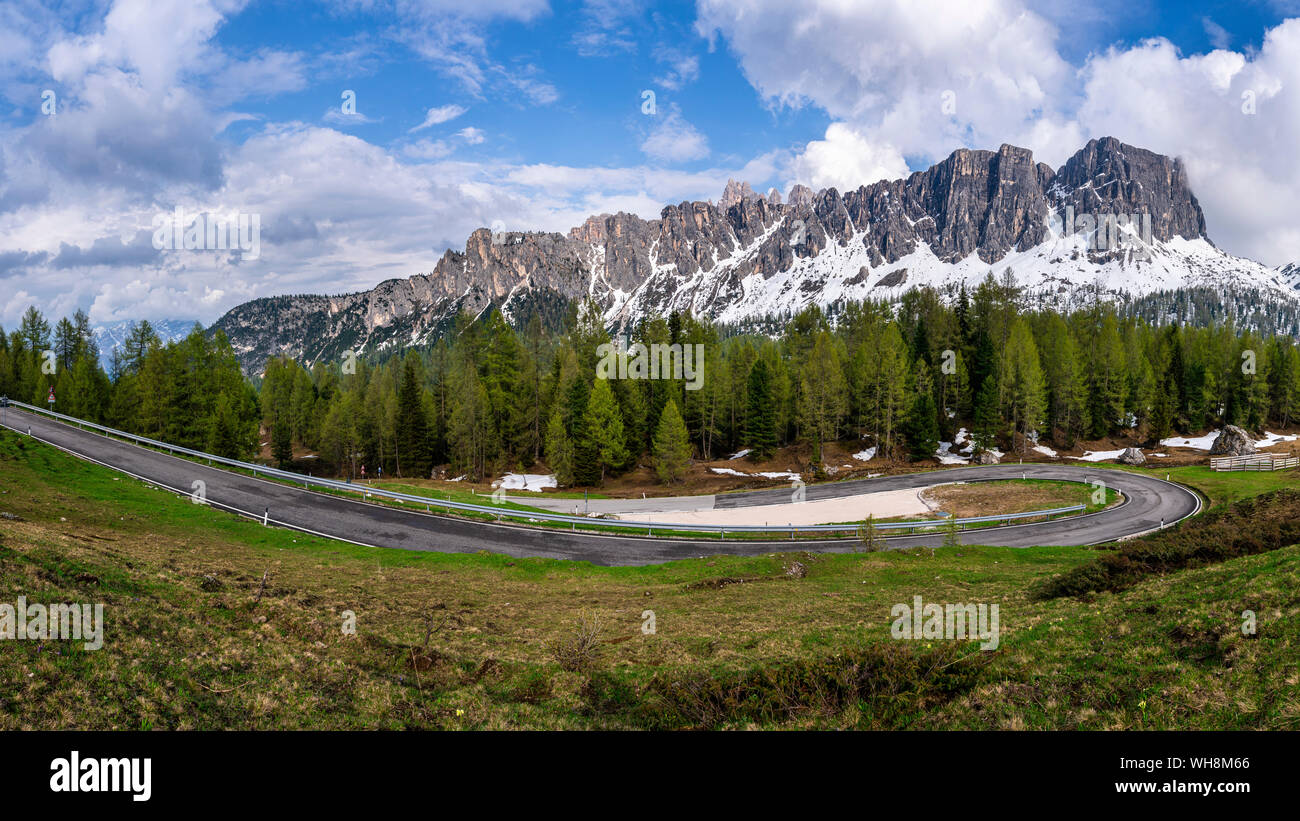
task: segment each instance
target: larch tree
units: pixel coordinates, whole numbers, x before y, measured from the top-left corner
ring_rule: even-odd
[[[689,466],[691,454],[691,447],[687,429],[674,401],[669,400],[660,416],[659,424],[653,439],[653,460],[656,473],[662,483],[668,484],[680,481]]]

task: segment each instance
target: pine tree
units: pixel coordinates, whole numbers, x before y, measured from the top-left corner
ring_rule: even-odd
[[[216,401],[211,430],[207,445],[208,452],[227,458],[239,458],[243,456],[239,431],[240,425],[235,406],[237,400],[226,394],[221,394]]]
[[[574,452],[573,465],[575,484],[586,485],[596,485],[602,478],[597,450],[593,448],[593,439],[587,435],[587,412],[591,391],[590,384],[580,371],[571,376],[565,399],[565,419]]]
[[[654,437],[653,448],[654,466],[661,483],[668,484],[679,481],[684,475],[690,463],[691,451],[688,432],[675,403],[670,399],[660,417],[660,421]]]
[[[83,310],[79,309],[74,314],[73,324],[77,338],[77,350],[74,360],[83,356],[98,364],[100,353],[88,315]]]
[[[823,443],[836,437],[841,419],[846,409],[843,372],[834,342],[829,332],[823,330],[816,335],[812,348],[803,367],[804,375],[800,383],[799,411],[798,415],[801,431],[814,447],[814,463],[821,465]]]
[[[50,324],[34,306],[30,306],[21,318],[19,334],[24,338],[27,349],[34,357],[39,357],[43,351],[50,348]]]
[[[53,348],[58,366],[60,370],[70,370],[78,353],[79,345],[79,338],[75,327],[66,317],[59,320],[55,325],[54,344]]]
[[[291,429],[291,423],[287,415],[276,419],[272,422],[272,455],[281,469],[287,469],[293,460]]]
[[[1122,421],[1126,400],[1126,382],[1124,378],[1125,362],[1122,344],[1114,315],[1108,312],[1094,327],[1088,349],[1091,355],[1089,366],[1089,412],[1092,437],[1099,438],[1106,435],[1119,426]]]
[[[944,534],[943,547],[959,547],[961,544],[956,515],[950,513],[945,520],[944,527]]]
[[[448,435],[454,465],[475,481],[485,477],[487,470],[487,455],[488,443],[493,434],[487,393],[472,363],[465,361],[453,392],[457,400],[450,418]]]
[[[989,378],[985,380],[975,403],[973,426],[971,438],[975,453],[994,449],[997,442],[997,437],[1000,420],[997,403],[997,387],[995,378]]]
[[[568,487],[574,484],[574,451],[572,441],[564,425],[561,411],[557,409],[552,414],[546,430],[545,443],[545,455],[547,463],[554,474],[559,487]]]
[[[915,396],[908,420],[907,435],[909,456],[914,461],[930,458],[936,453],[939,444],[938,437],[937,412],[932,393],[928,390],[922,390]]]
[[[423,391],[413,357],[408,356],[403,366],[403,376],[397,399],[395,442],[397,447],[398,475],[413,477],[428,477],[430,470],[430,453],[427,418],[425,414]]]
[[[1021,434],[1021,451],[1025,449],[1027,441],[1034,437],[1044,422],[1045,400],[1044,380],[1035,343],[1027,324],[1022,321],[1015,321],[1011,329],[1006,357],[1007,367],[1006,389],[1012,430]]]
[[[861,522],[858,528],[858,537],[862,545],[862,549],[866,552],[875,552],[883,549],[883,541],[879,534],[879,531],[874,522],[874,514],[869,514],[868,517]]]
[[[138,373],[143,366],[144,360],[151,348],[158,347],[161,343],[160,339],[149,322],[145,320],[137,324],[132,324],[129,328],[123,344],[125,365],[128,370]]]
[[[599,479],[602,483],[606,475],[623,469],[630,459],[625,442],[625,434],[619,409],[608,381],[604,379],[596,379],[584,414],[584,433],[587,443],[587,451],[596,455],[599,472]]]
[[[773,393],[771,372],[765,360],[759,357],[755,362],[749,373],[747,384],[746,424],[745,443],[751,450],[750,458],[755,461],[762,461],[772,456],[777,447],[776,411]]]
[[[1053,314],[1049,319],[1048,341],[1043,361],[1048,371],[1049,411],[1052,426],[1064,434],[1064,444],[1071,447],[1084,434],[1088,424],[1087,409],[1087,390],[1081,354],[1077,343],[1069,328],[1060,316]]]

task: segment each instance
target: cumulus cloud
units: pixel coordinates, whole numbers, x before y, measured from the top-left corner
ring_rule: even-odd
[[[1205,211],[1210,237],[1229,251],[1275,265],[1300,259],[1300,231],[1292,217],[1300,207],[1300,158],[1295,151],[1300,132],[1300,19],[1289,20],[1268,31],[1258,52],[1250,54],[1220,50],[1203,55],[1182,56],[1172,44],[1162,39],[1148,40],[1129,49],[1112,49],[1093,58],[1085,70],[1084,100],[1077,117],[1088,135],[1112,134],[1130,143],[1184,158],[1191,183]]]
[[[822,0],[793,4],[775,0],[699,0],[698,33],[725,40],[752,86],[774,107],[817,106],[838,121],[847,123],[874,145],[898,147],[905,155],[944,156],[956,147],[973,143],[983,147],[1013,141],[1046,113],[1054,112],[1069,101],[1069,83],[1075,72],[1055,50],[1056,29],[1050,22],[1013,0],[970,3],[965,0],[882,0],[865,5]]]
[[[657,161],[669,163],[679,163],[701,159],[708,156],[710,152],[707,138],[690,123],[684,119],[676,108],[672,108],[661,118],[641,144],[641,150],[648,156]]]
[[[213,71],[278,80],[255,93],[285,93],[313,74],[314,58],[272,50],[234,57],[214,45],[213,34],[239,1],[149,4],[118,0],[103,18],[72,34],[36,7],[0,4],[0,96],[30,108],[48,71],[57,72],[61,108],[56,117],[0,126],[0,312],[0,321],[10,326],[32,301],[56,316],[90,305],[94,320],[195,316],[207,322],[241,301],[270,294],[359,291],[382,279],[428,271],[446,248],[461,248],[469,232],[499,219],[512,228],[564,231],[594,213],[629,211],[653,219],[667,202],[716,197],[728,178],[745,179],[759,189],[795,182],[848,189],[934,162],[958,147],[995,148],[1004,141],[1032,148],[1039,159],[1057,166],[1091,137],[1106,135],[1185,159],[1216,243],[1271,264],[1300,259],[1300,232],[1291,216],[1300,210],[1300,19],[1270,29],[1258,50],[1186,55],[1159,39],[1095,52],[1072,66],[1058,52],[1058,20],[1013,0],[976,4],[886,0],[861,7],[825,0],[792,5],[771,0],[698,0],[699,32],[728,50],[773,113],[809,106],[827,114],[825,133],[804,144],[736,159],[668,105],[636,142],[647,159],[632,166],[559,164],[485,158],[467,149],[488,136],[476,125],[430,132],[466,113],[460,105],[441,105],[408,135],[384,147],[327,126],[358,123],[324,114],[323,123],[250,121],[237,143],[220,135],[237,119],[240,88],[218,90]],[[356,7],[393,15],[396,36],[472,97],[515,106],[551,104],[561,96],[539,68],[492,59],[484,32],[491,19],[532,20],[548,11],[542,0],[464,3],[357,0]],[[191,213],[236,211],[261,217],[261,258],[209,252],[157,252],[141,240],[154,215],[178,206]],[[660,87],[689,84],[698,76],[699,62],[687,48],[648,54],[661,69]],[[617,50],[620,27],[614,26],[601,47]],[[627,3],[620,25],[636,20],[637,7]],[[5,26],[25,34],[12,50]]]
[[[827,129],[824,140],[810,141],[792,164],[792,179],[786,184],[802,183],[816,190],[831,187],[846,191],[884,179],[893,179],[906,176],[908,168],[905,158],[892,146],[887,144],[875,145],[844,123],[832,123]]]
[[[1056,14],[1048,5],[1001,0],[972,4],[959,0],[883,0],[864,5],[822,0],[790,5],[776,0],[699,0],[697,30],[734,53],[748,80],[773,109],[814,106],[834,119],[824,138],[808,143],[791,163],[791,176],[811,184],[850,185],[853,174],[898,176],[900,155],[915,169],[939,160],[958,147],[995,149],[1004,142],[1031,148],[1038,159],[1057,167],[1091,138],[1105,136],[1184,159],[1195,191],[1206,213],[1211,238],[1228,251],[1274,265],[1300,259],[1300,232],[1291,216],[1300,210],[1300,83],[1300,19],[1287,20],[1267,31],[1259,50],[1228,51],[1227,33],[1207,18],[1202,23],[1217,48],[1207,54],[1184,54],[1162,37],[1094,52],[1075,67],[1061,57]]]
[[[242,1],[189,2],[116,0],[98,20],[88,15],[79,34],[25,6],[0,6],[0,22],[12,23],[21,46],[0,55],[3,95],[26,94],[22,106],[30,111],[46,68],[57,76],[59,113],[0,129],[0,277],[8,279],[0,322],[13,323],[30,302],[57,316],[88,305],[95,320],[193,316],[209,322],[240,301],[276,293],[337,292],[370,287],[380,279],[428,270],[444,248],[461,246],[470,231],[504,215],[532,228],[543,223],[559,228],[555,212],[574,210],[563,194],[533,199],[526,186],[508,181],[511,166],[452,162],[456,147],[484,143],[485,132],[471,125],[442,140],[399,141],[391,150],[333,130],[297,122],[254,122],[241,143],[221,136],[229,123],[252,118],[231,108],[244,97],[274,95],[301,88],[309,61],[299,54],[262,50],[236,57],[217,46],[213,36]],[[180,205],[188,214],[239,212],[260,218],[261,258],[226,252],[156,250],[151,246],[151,221]],[[390,3],[390,12],[409,23],[396,36],[420,36],[457,20],[466,43],[491,19],[529,20],[546,10],[545,2],[487,1],[471,8],[445,3]],[[553,101],[559,94],[532,65],[501,66],[488,59],[481,41],[468,51],[473,70],[499,93],[532,103]],[[426,113],[425,127],[463,116],[465,107],[445,104]],[[333,105],[323,121],[341,126],[373,121],[363,115],[339,118]]]

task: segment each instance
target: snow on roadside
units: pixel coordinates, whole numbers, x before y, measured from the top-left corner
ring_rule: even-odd
[[[736,476],[748,476],[749,474],[730,468],[710,468],[710,471],[717,474]]]
[[[940,442],[938,451],[936,451],[935,456],[941,464],[949,465],[962,464],[969,464],[969,458],[950,453],[954,442]]]
[[[500,480],[493,483],[493,487],[500,487],[507,490],[521,490],[535,492],[540,492],[546,487],[557,488],[556,478],[553,474],[549,475],[508,473]]]
[[[1031,448],[1035,451],[1052,458],[1056,458],[1058,454],[1055,450],[1043,445],[1036,445]]]
[[[747,473],[729,468],[724,468],[710,467],[710,471],[716,474],[743,477],[751,477],[755,476],[764,478],[775,479],[790,479],[799,478],[800,474],[791,472],[771,472]]]
[[[877,447],[870,447],[852,455],[852,458],[864,462],[869,461],[875,457],[877,451]]]
[[[1095,452],[1091,451],[1085,451],[1085,455],[1076,457],[1072,456],[1068,458],[1084,461],[1093,462],[1098,462],[1111,459],[1115,459],[1122,455],[1125,449]]]
[[[1256,442],[1256,447],[1260,448],[1272,446],[1281,443],[1296,441],[1298,435],[1280,435],[1265,431],[1265,439]]]
[[[1209,451],[1221,432],[1214,431],[1203,436],[1197,437],[1175,437],[1161,440],[1160,445],[1168,447],[1177,447]],[[1282,435],[1272,433],[1266,430],[1264,439],[1254,442],[1257,448],[1269,447],[1281,443],[1296,441],[1298,435]]]
[[[958,452],[969,456],[973,454],[974,448],[974,443],[969,437],[969,431],[963,427],[958,430],[954,436],[953,446],[961,445],[965,441],[965,446],[958,449]]]
[[[1186,448],[1209,451],[1220,434],[1217,430],[1203,436],[1190,438],[1182,437],[1174,437],[1161,440],[1159,444],[1165,447],[1175,447]]]

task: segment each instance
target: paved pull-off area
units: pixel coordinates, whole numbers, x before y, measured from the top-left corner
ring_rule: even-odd
[[[6,409],[7,425],[67,451],[188,496],[197,480],[203,482],[209,503],[277,524],[365,545],[429,551],[470,552],[485,550],[515,556],[583,560],[605,565],[639,565],[716,554],[754,555],[789,550],[848,552],[854,549],[854,540],[742,541],[711,538],[675,539],[630,535],[604,535],[481,521],[406,510],[331,496],[222,470],[130,444],[10,407]],[[1011,546],[1094,544],[1131,536],[1190,516],[1200,509],[1200,499],[1190,490],[1146,474],[1069,465],[1026,464],[971,467],[807,486],[806,499],[812,501],[879,492],[922,488],[939,482],[1029,478],[1105,483],[1125,496],[1125,503],[1097,513],[1048,521],[969,531],[959,534],[963,543]],[[789,504],[789,488],[710,496],[713,509]],[[941,545],[943,533],[888,538],[890,548]]]

